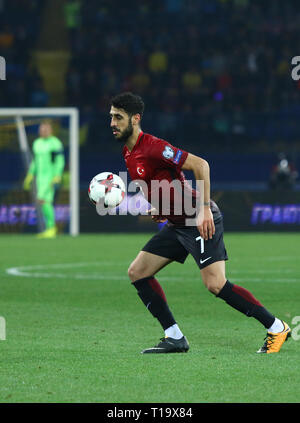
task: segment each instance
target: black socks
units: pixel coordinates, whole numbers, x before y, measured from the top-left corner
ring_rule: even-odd
[[[175,324],[176,322],[168,306],[166,298],[163,290],[161,286],[158,282],[153,276],[149,276],[135,281],[133,284],[137,290],[139,296],[147,308],[155,318],[157,318],[164,330]]]
[[[227,280],[225,284],[219,293],[216,297],[223,299],[229,305],[249,317],[253,317],[263,324],[267,329],[271,327],[275,320],[275,316],[268,312],[258,300],[246,289],[231,283]]]
[[[270,328],[275,321],[275,317],[246,289],[237,285],[232,284],[227,280],[224,286],[216,297],[223,299],[227,304],[249,317],[253,317],[265,326],[266,329]],[[133,284],[137,290],[139,296],[147,308],[155,318],[157,318],[164,330],[175,324],[176,322],[168,306],[165,294],[161,286],[153,276],[149,276],[135,281]]]

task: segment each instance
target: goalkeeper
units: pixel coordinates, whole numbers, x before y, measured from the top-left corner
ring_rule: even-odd
[[[43,121],[39,127],[39,137],[33,143],[33,159],[30,165],[28,172],[24,181],[24,190],[30,190],[33,179],[36,176],[37,194],[37,201],[42,213],[45,223],[45,230],[38,235],[39,238],[55,238],[57,231],[55,223],[54,197],[56,189],[60,185],[65,163],[63,145],[61,141],[56,137],[52,135],[52,124],[48,121]]]

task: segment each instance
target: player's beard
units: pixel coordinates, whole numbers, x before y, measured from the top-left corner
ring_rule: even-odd
[[[115,139],[121,143],[126,143],[128,139],[133,133],[133,126],[130,120],[129,121],[127,128],[122,131],[124,132],[120,132],[120,136]]]

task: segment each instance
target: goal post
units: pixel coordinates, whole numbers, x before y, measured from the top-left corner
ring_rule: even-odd
[[[0,108],[0,118],[9,118],[13,119],[16,125],[21,153],[24,155],[24,160],[27,166],[30,161],[31,155],[29,147],[27,142],[23,118],[54,118],[69,118],[69,163],[70,179],[69,188],[70,230],[70,235],[74,236],[78,235],[80,230],[79,225],[79,140],[79,111],[77,108],[69,107],[51,107],[47,108]]]

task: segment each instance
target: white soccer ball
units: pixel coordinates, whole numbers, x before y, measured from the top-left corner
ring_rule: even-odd
[[[95,204],[102,203],[105,208],[110,208],[117,207],[121,203],[125,196],[126,189],[123,180],[117,175],[110,172],[103,172],[96,175],[91,181],[89,185],[88,192],[89,197],[91,201]]]

